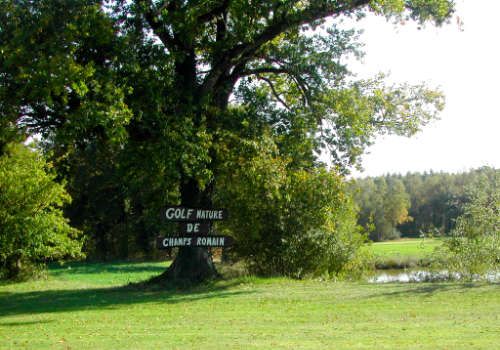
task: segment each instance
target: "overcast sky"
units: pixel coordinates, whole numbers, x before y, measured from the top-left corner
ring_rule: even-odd
[[[374,176],[389,173],[402,173],[427,170],[457,172],[488,165],[500,168],[500,114],[499,110],[500,94],[500,49],[497,23],[500,6],[500,0],[457,0],[457,15],[463,23],[462,27],[456,24],[456,17],[451,24],[438,28],[429,25],[419,31],[417,25],[411,24],[396,27],[379,17],[369,17],[358,23],[366,30],[362,37],[366,54],[362,64],[354,64],[354,70],[362,77],[374,76],[378,72],[390,72],[391,81],[417,83],[424,82],[431,87],[439,87],[446,96],[446,108],[440,115],[440,119],[425,128],[422,132],[410,139],[392,136],[379,138],[363,158],[364,172],[356,176]]]

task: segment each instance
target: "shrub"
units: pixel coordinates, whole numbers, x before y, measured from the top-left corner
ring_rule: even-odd
[[[18,278],[50,260],[80,256],[82,241],[78,238],[79,232],[71,227],[63,216],[61,206],[70,200],[62,185],[55,182],[55,175],[47,170],[49,166],[38,153],[21,144],[10,144],[5,148],[5,152],[0,158],[0,274],[7,278]]]
[[[219,225],[219,229],[234,236],[238,242],[234,249],[236,254],[247,261],[250,269],[255,273],[267,275],[286,275],[298,278],[308,275],[326,275],[331,278],[343,277],[361,269],[365,262],[359,249],[365,240],[356,223],[356,213],[351,199],[345,194],[343,177],[339,175],[321,168],[309,170],[287,170],[287,162],[276,155],[271,145],[263,146],[253,144],[257,149],[253,157],[235,157],[233,161],[229,160],[222,184],[217,187],[217,202],[229,209],[230,217],[226,223]]]
[[[463,214],[458,217],[455,228],[452,232],[451,237],[445,241],[442,253],[442,259],[446,267],[451,271],[458,272],[470,278],[488,272],[498,272],[500,263],[500,170],[486,168],[485,170],[468,189],[468,201],[463,208]]]

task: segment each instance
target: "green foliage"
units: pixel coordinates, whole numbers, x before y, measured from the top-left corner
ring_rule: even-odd
[[[364,266],[358,265],[361,261],[358,250],[365,240],[360,233],[355,221],[355,212],[348,198],[344,195],[341,180],[334,174],[319,170],[313,173],[300,171],[293,174],[290,183],[283,188],[285,213],[275,215],[283,223],[282,227],[265,229],[265,234],[275,236],[281,240],[281,245],[273,252],[271,247],[272,258],[276,260],[277,270],[287,275],[301,277],[308,274],[328,276],[334,278],[345,277],[346,273],[351,273],[353,278]]]
[[[384,14],[389,17],[395,17],[395,19],[400,21],[407,20],[415,20],[421,23],[428,21],[432,21],[439,25],[446,21],[454,11],[453,5],[454,5],[453,1],[443,0],[436,0],[432,1],[424,0],[411,0],[407,1],[399,0],[374,0],[369,2],[371,7],[375,12]]]
[[[76,227],[85,233],[88,238],[84,248],[90,258],[154,258],[157,251],[152,243],[159,234],[170,234],[176,227],[172,225],[167,225],[161,220],[160,209],[167,203],[175,203],[179,201],[178,175],[171,163],[175,151],[162,144],[143,145],[139,148],[134,144],[128,144],[125,152],[115,145],[94,143],[57,159],[59,175],[68,179],[67,187],[73,199],[66,209],[66,213]],[[154,155],[148,159],[144,159],[144,153]]]
[[[464,173],[455,174],[437,173],[426,173],[422,174],[416,173],[408,174],[402,177],[406,189],[411,199],[411,205],[409,213],[413,220],[400,226],[400,230],[406,235],[429,234],[437,234],[444,235],[449,233],[455,225],[455,221],[461,212],[461,208],[465,200],[465,189],[479,174],[481,170]]]
[[[0,157],[0,271],[4,277],[13,278],[18,278],[25,272],[29,270],[31,265],[71,257],[79,257],[82,243],[78,237],[80,233],[69,225],[60,208],[63,204],[68,203],[70,199],[63,186],[55,182],[55,175],[48,170],[49,166],[39,154],[20,144],[11,144],[6,149],[5,154]]]
[[[122,138],[124,133],[123,125],[127,123],[131,116],[128,108],[124,103],[124,97],[127,92],[116,78],[113,70],[109,69],[116,57],[114,52],[116,39],[111,21],[101,12],[99,1],[53,1],[43,0],[34,2],[4,1],[0,2],[0,69],[2,80],[0,87],[0,113],[3,119],[33,132],[40,132],[47,136],[56,131],[60,141],[64,143],[87,140],[98,135],[105,135],[110,138]]]
[[[465,204],[470,196],[467,192],[467,188],[480,181],[484,176],[488,177],[492,170],[488,168],[481,168],[467,172],[454,174],[442,173],[409,173],[405,175],[387,175],[379,177],[360,179],[354,181],[350,188],[353,192],[356,203],[360,210],[359,222],[368,232],[372,232],[371,238],[375,240],[394,238],[400,234],[405,237],[434,236],[440,236],[449,235],[456,225],[457,219],[463,212]]]
[[[343,170],[353,165],[360,167],[359,159],[368,145],[372,144],[375,134],[395,134],[405,136],[412,136],[430,121],[436,118],[437,114],[444,106],[444,97],[440,92],[431,90],[423,86],[412,86],[405,84],[398,86],[387,86],[384,81],[385,76],[379,75],[373,79],[346,84],[340,88],[324,90],[315,106],[316,116],[321,116],[324,122],[319,139],[325,149],[329,151],[333,163]]]
[[[458,271],[468,277],[488,272],[497,273],[500,269],[500,171],[492,168],[484,168],[480,176],[468,188],[468,200],[463,208],[463,214],[458,217],[456,225],[450,238],[445,241],[444,250],[444,262],[446,267],[453,271]]]
[[[364,242],[364,238],[360,233],[356,223],[355,211],[350,198],[345,195],[342,176],[319,168],[308,171],[287,169],[287,162],[276,155],[276,146],[268,139],[267,143],[260,143],[245,141],[237,147],[233,144],[231,149],[236,151],[227,153],[224,172],[220,174],[216,195],[217,202],[225,205],[231,214],[227,223],[220,225],[220,229],[229,233],[235,237],[237,242],[236,253],[250,264],[252,271],[262,274],[282,274],[299,278],[309,274],[342,277],[349,273],[355,274],[362,270],[364,261],[358,250]]]
[[[360,210],[359,222],[365,229],[369,233],[372,240],[377,241],[399,238],[399,233],[397,226],[411,219],[408,214],[408,210],[410,206],[410,200],[402,181],[394,177],[387,176],[387,177],[370,178],[357,180],[351,183],[350,189]]]

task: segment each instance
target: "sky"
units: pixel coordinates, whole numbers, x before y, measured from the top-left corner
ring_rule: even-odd
[[[433,171],[459,172],[487,165],[500,169],[500,46],[498,42],[498,28],[496,24],[500,10],[500,0],[457,0],[457,11],[450,24],[439,27],[428,25],[419,31],[417,24],[409,23],[397,26],[381,17],[367,17],[358,24],[365,30],[361,37],[366,54],[362,62],[353,63],[352,69],[362,78],[371,77],[380,72],[390,73],[390,80],[394,82],[425,83],[429,87],[441,89],[446,97],[446,108],[439,114],[440,119],[425,127],[423,131],[409,139],[404,137],[392,136],[378,137],[363,158],[363,173],[355,172],[354,177],[375,176],[390,173],[397,173]],[[462,24],[457,24],[457,15]]]

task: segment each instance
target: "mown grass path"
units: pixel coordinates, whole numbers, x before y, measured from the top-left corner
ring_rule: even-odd
[[[166,264],[102,264],[76,265],[71,268],[52,269],[48,280],[28,283],[0,285],[0,349],[298,349],[496,349],[500,338],[500,285],[452,283],[374,285],[365,283],[337,283],[308,280],[241,278],[218,282],[186,291],[141,290],[121,287],[124,283],[137,281],[161,272]]]

